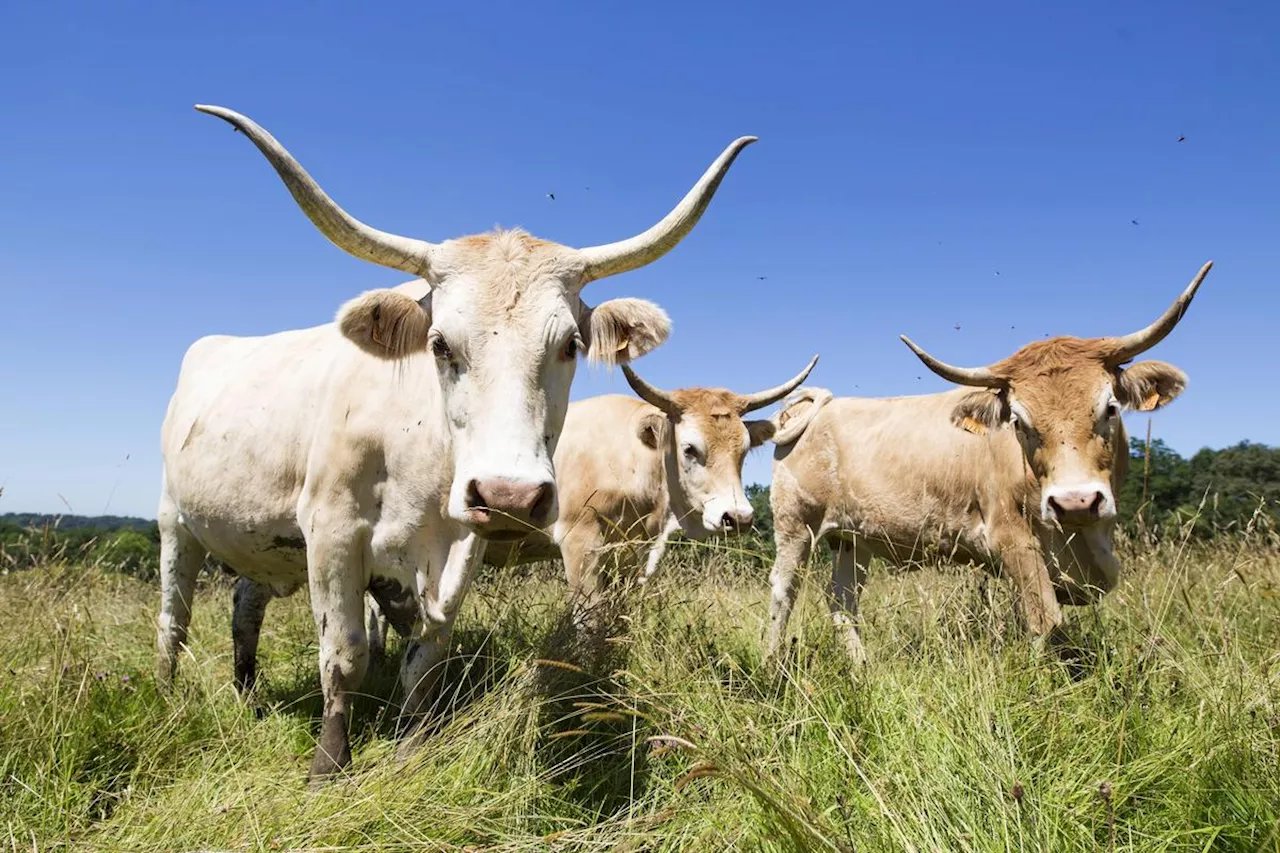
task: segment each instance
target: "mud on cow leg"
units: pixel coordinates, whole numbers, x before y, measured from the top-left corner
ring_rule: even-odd
[[[161,607],[157,622],[158,651],[156,673],[157,685],[163,690],[170,688],[176,670],[179,648],[186,642],[196,581],[206,552],[180,521],[178,511],[164,495],[158,514],[158,525],[161,538],[160,570],[161,576]]]
[[[261,630],[267,607],[274,594],[270,587],[242,577],[236,583],[233,594],[233,608],[232,631],[234,654],[234,676],[237,689],[243,697],[252,692],[256,681],[257,652]]]

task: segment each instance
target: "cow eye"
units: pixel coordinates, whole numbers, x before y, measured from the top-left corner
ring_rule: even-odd
[[[1120,412],[1120,406],[1114,401],[1112,401],[1107,404],[1106,411],[1106,417],[1109,419],[1113,419],[1119,416]]]
[[[437,335],[432,337],[430,344],[431,351],[436,358],[442,360],[451,360],[453,356],[452,351],[441,335]]]
[[[568,361],[574,361],[581,351],[583,345],[581,339],[575,334],[565,342],[561,355],[563,360]]]
[[[691,462],[697,462],[699,458],[698,450],[691,444],[687,444],[683,446],[682,451],[685,459]]]

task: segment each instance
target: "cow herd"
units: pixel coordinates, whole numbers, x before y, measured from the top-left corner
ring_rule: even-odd
[[[236,572],[233,630],[236,685],[247,693],[254,683],[259,632],[270,600],[308,587],[318,636],[324,712],[310,776],[322,780],[350,763],[349,710],[386,623],[407,639],[400,675],[407,716],[417,719],[433,695],[455,618],[479,565],[561,558],[575,599],[590,605],[604,593],[602,556],[623,551],[635,559],[621,561],[642,582],[655,572],[667,538],[678,532],[693,539],[752,526],[740,472],[749,448],[774,443],[772,506],[777,540],[766,647],[771,655],[782,641],[797,592],[797,570],[820,540],[830,544],[833,558],[830,603],[833,621],[853,659],[866,656],[858,628],[858,597],[872,556],[907,566],[940,555],[978,563],[1012,582],[1023,622],[1040,636],[1062,624],[1061,605],[1091,602],[1116,584],[1120,570],[1111,539],[1128,453],[1121,411],[1163,407],[1185,388],[1186,374],[1162,361],[1130,362],[1164,338],[1183,316],[1210,264],[1155,323],[1130,335],[1096,339],[1060,337],[1034,342],[989,367],[956,368],[902,338],[931,371],[962,387],[941,394],[883,399],[840,398],[803,384],[818,358],[782,385],[748,394],[704,387],[662,391],[628,366],[668,338],[670,318],[652,302],[624,297],[590,306],[581,297],[590,282],[650,264],[690,233],[750,136],[733,141],[668,215],[640,234],[606,245],[571,249],[514,229],[432,243],[374,229],[341,209],[272,135],[244,116],[220,107],[196,107],[233,125],[258,147],[323,236],[352,255],[418,277],[398,287],[367,292],[340,307],[335,324],[253,338],[216,336],[199,339],[187,352],[161,431],[164,470],[159,511],[162,581],[157,678],[169,685],[187,633],[197,575],[206,555],[213,554]],[[612,395],[567,402],[578,357],[621,369],[636,397]],[[745,416],[781,401],[781,411],[766,420]]]

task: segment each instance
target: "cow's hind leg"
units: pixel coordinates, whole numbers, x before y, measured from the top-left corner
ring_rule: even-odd
[[[766,659],[776,660],[786,632],[786,628],[799,590],[797,571],[809,557],[813,542],[811,532],[803,525],[785,525],[776,530],[776,557],[770,576],[771,591],[768,633],[766,647]]]
[[[856,663],[865,663],[866,654],[859,630],[859,602],[870,556],[865,549],[844,540],[833,541],[832,557],[833,561],[830,609],[833,623],[843,642],[850,659]]]
[[[181,522],[178,511],[166,494],[162,498],[158,519],[160,538],[161,607],[157,622],[158,631],[157,684],[164,690],[170,686],[176,670],[179,648],[186,642],[196,581],[207,552]]]
[[[274,594],[269,586],[241,577],[236,582],[233,594],[232,632],[234,655],[234,676],[237,689],[243,697],[252,692],[256,679],[257,653],[261,630],[267,607]]]

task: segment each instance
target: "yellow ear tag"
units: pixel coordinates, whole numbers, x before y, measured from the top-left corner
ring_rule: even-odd
[[[973,434],[981,436],[987,434],[987,427],[972,417],[967,416],[960,422],[963,429]]]
[[[1144,399],[1138,408],[1141,411],[1150,411],[1156,408],[1160,401],[1160,396],[1159,392],[1152,392],[1148,397]]]

